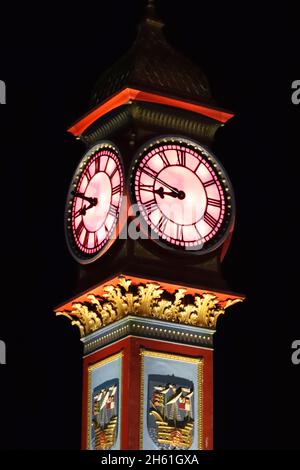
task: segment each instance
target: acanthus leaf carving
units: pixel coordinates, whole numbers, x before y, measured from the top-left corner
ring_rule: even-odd
[[[72,311],[57,312],[57,315],[62,315],[70,319],[72,324],[79,328],[81,336],[85,336],[128,315],[152,318],[195,326],[210,328],[215,328],[219,315],[224,313],[227,308],[242,300],[242,298],[227,299],[222,302],[214,294],[210,293],[187,295],[187,289],[179,288],[173,293],[168,292],[157,283],[151,282],[134,285],[131,280],[122,276],[118,280],[117,285],[105,285],[101,296],[89,294],[86,301],[72,303]]]

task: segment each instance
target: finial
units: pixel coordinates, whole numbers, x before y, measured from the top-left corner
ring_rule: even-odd
[[[155,0],[147,0],[145,11],[144,20],[142,23],[144,22],[153,25],[151,26],[163,27],[164,23],[157,17],[156,13],[156,9]]]
[[[146,10],[145,15],[145,17],[149,19],[156,20],[156,15],[155,0],[147,0]]]

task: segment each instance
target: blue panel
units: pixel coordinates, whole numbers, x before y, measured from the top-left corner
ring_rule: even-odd
[[[102,361],[91,367],[89,371],[90,376],[89,399],[89,442],[88,448],[92,450],[99,449],[107,449],[120,450],[121,408],[121,398],[122,394],[121,385],[122,357],[118,354],[117,357]]]
[[[200,359],[191,358],[191,363],[186,357],[183,362],[178,355],[178,361],[175,355],[170,358],[163,357],[164,353],[150,353],[144,352],[144,374],[143,378],[144,392],[142,448],[148,450],[162,449],[166,450],[177,449],[189,449],[194,450],[199,449],[199,433],[198,424],[200,396],[201,386],[198,382],[199,376]]]

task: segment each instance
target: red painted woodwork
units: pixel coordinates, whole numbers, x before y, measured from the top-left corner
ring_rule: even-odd
[[[95,352],[84,358],[83,388],[82,429],[82,449],[86,449],[87,433],[88,380],[88,367],[116,353],[123,352],[122,381],[121,416],[121,448],[124,450],[135,450],[139,449],[140,418],[140,389],[141,379],[140,375],[141,365],[141,359],[140,352],[141,348],[172,354],[171,353],[193,357],[201,357],[204,359],[203,372],[203,441],[202,446],[204,450],[209,450],[213,448],[213,351],[205,348],[191,346],[138,337],[130,336],[124,339],[105,347],[100,350]]]
[[[131,101],[140,101],[151,102],[187,110],[206,116],[222,123],[226,122],[234,116],[234,114],[226,111],[210,107],[172,98],[157,94],[130,88],[126,88],[114,95],[94,109],[67,130],[75,136],[80,135],[92,124],[98,119],[114,109]]]

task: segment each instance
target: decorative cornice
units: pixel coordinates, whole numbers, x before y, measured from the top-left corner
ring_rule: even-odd
[[[84,354],[87,355],[105,346],[123,339],[128,336],[142,337],[165,342],[181,343],[192,346],[204,347],[209,349],[213,349],[213,337],[216,330],[209,328],[194,327],[192,326],[178,323],[162,321],[157,319],[145,318],[129,315],[116,322],[106,326],[80,339],[84,345]]]
[[[102,295],[87,294],[86,299],[72,302],[71,308],[55,312],[58,315],[62,315],[71,320],[71,324],[78,327],[82,338],[90,334],[129,315],[160,320],[194,326],[215,329],[219,315],[224,314],[226,309],[232,305],[243,300],[241,297],[229,298],[220,300],[215,293],[206,292],[191,294],[184,288],[175,288],[173,292],[164,288],[156,282],[135,282],[131,279],[120,276],[116,284],[104,285]]]
[[[209,118],[224,124],[235,115],[233,113],[216,107],[185,100],[163,95],[148,91],[144,91],[140,89],[127,87],[117,92],[104,102],[98,105],[70,127],[68,131],[77,137],[81,136],[93,123],[115,109],[132,101],[139,101],[158,104],[189,111]]]
[[[212,140],[218,128],[224,124],[214,119],[185,110],[169,106],[161,105],[139,101],[131,101],[111,111],[94,122],[80,137],[82,141],[90,145],[99,140],[106,138],[113,133],[125,128],[130,124],[136,123],[146,128],[156,129],[158,132],[165,133],[167,129],[170,132],[181,133],[195,137],[201,138],[203,141],[208,142]]]

